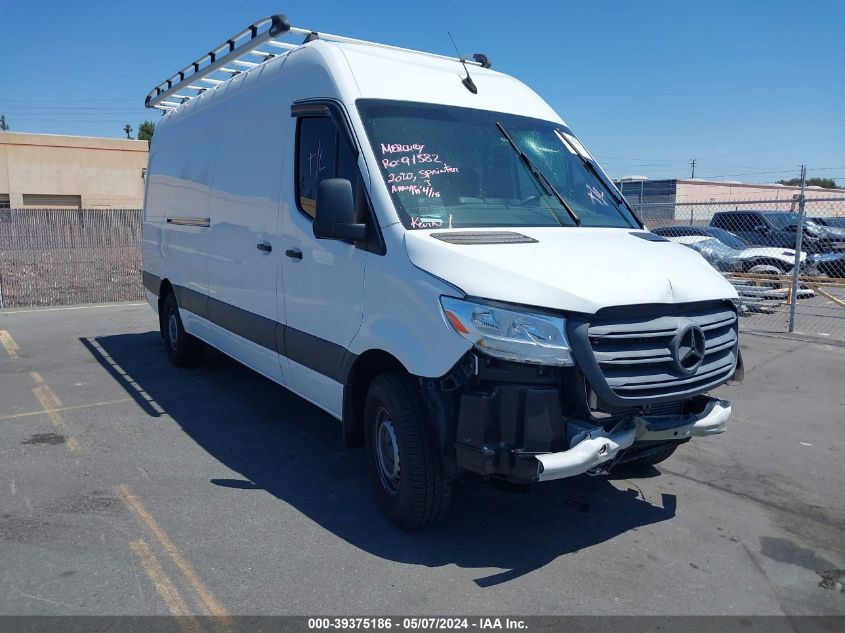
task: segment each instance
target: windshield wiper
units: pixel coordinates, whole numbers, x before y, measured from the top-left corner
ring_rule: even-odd
[[[548,195],[555,197],[570,216],[576,226],[581,226],[581,220],[547,178],[534,164],[531,160],[516,143],[501,123],[497,121],[496,125],[501,133],[520,157]],[[552,208],[552,211],[560,223],[560,219]]]
[[[642,222],[621,194],[621,192],[617,192],[615,187],[610,186],[602,175],[592,162],[585,157],[581,155],[577,148],[573,148],[575,153],[594,178],[598,181],[613,199],[619,204],[626,208],[640,225],[644,226]],[[555,131],[560,139],[565,141],[565,136],[557,129]],[[624,220],[624,215],[617,209],[617,211]]]

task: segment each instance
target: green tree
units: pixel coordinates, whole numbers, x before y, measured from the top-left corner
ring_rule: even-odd
[[[147,140],[149,144],[154,133],[155,129],[155,123],[151,121],[143,121],[139,126],[138,130],[137,139],[140,140]]]
[[[123,130],[126,134],[126,138],[128,139],[132,139],[131,132],[132,134],[133,129],[131,125],[127,124],[126,124],[123,129]]]
[[[5,115],[0,115],[0,131],[6,131],[10,129],[8,124],[6,121]]]
[[[813,177],[806,180],[806,186],[818,186],[823,188],[832,189],[838,188],[835,180],[828,178]],[[801,182],[800,178],[794,178],[786,180],[782,180],[776,181],[780,184],[792,186],[800,186]]]

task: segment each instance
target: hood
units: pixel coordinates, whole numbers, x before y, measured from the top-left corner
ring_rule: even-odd
[[[468,295],[514,303],[577,312],[592,313],[604,307],[656,303],[675,303],[737,298],[736,290],[695,251],[640,230],[601,228],[520,227],[478,230],[409,230],[404,233],[409,258],[418,267],[456,286]],[[511,243],[488,243],[497,240],[489,234],[511,234]],[[513,234],[523,235],[522,243],[513,243]],[[470,234],[488,234],[473,241]]]
[[[741,257],[746,258],[767,257],[783,261],[792,264],[794,263],[795,251],[791,249],[776,247],[748,247],[741,250]],[[800,261],[806,261],[807,255],[803,250],[800,257]]]
[[[835,227],[819,224],[816,225],[818,234],[823,237],[829,238],[830,239],[845,240],[845,228]]]

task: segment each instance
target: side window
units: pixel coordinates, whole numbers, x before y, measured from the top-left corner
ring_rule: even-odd
[[[355,156],[341,137],[331,118],[320,115],[320,117],[299,117],[297,125],[296,197],[299,209],[311,218],[315,215],[318,185],[324,179],[337,177],[349,179],[355,186],[356,180],[357,164]]]
[[[724,214],[721,218],[721,222],[717,225],[730,231],[741,229],[741,226],[739,226],[738,218],[734,215],[730,214]]]

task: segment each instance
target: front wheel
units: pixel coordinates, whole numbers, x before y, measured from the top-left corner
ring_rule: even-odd
[[[632,460],[623,464],[624,467],[634,470],[647,468],[653,466],[666,460],[674,453],[677,448],[677,445],[666,448],[666,449],[641,458]]]
[[[384,510],[393,522],[405,529],[413,529],[433,524],[445,515],[451,502],[452,481],[444,472],[442,457],[435,429],[418,386],[409,376],[397,372],[377,376],[370,385],[365,405],[364,418],[367,450],[377,496]]]

